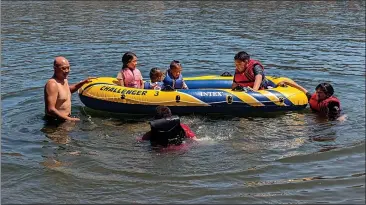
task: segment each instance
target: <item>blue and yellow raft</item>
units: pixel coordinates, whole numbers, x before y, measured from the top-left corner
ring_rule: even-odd
[[[169,106],[173,113],[178,115],[187,114],[218,114],[245,115],[250,113],[299,110],[304,109],[307,105],[308,101],[306,95],[298,89],[289,86],[285,87],[278,87],[264,90],[256,91],[249,89],[242,91],[232,91],[231,87],[233,76],[208,75],[210,76],[189,77],[184,79],[189,88],[188,90],[180,90],[168,91],[128,88],[117,85],[117,79],[110,77],[100,77],[87,84],[83,85],[78,91],[80,99],[85,106],[97,110],[106,111],[116,113],[139,114],[154,114],[156,106],[161,105]],[[265,76],[273,86],[283,80],[293,80],[283,77],[279,77]]]

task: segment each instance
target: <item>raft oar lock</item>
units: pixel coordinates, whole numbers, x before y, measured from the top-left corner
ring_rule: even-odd
[[[251,89],[247,87],[243,87],[239,85],[237,86],[231,90],[234,91],[243,91],[247,93],[250,89],[251,91]]]
[[[226,71],[219,76],[221,76],[225,77],[226,76],[231,76],[233,75]]]

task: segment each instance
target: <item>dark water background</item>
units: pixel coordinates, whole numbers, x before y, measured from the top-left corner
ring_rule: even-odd
[[[360,203],[365,204],[365,1],[287,1],[272,2],[262,1],[235,2],[121,1],[48,1],[1,1],[1,99],[2,116],[1,133],[1,203],[8,203]],[[135,140],[149,129],[146,117],[120,116],[96,112],[84,107],[77,95],[73,94],[73,114],[80,117],[81,121],[75,124],[67,123],[57,128],[45,126],[43,120],[43,86],[47,79],[53,75],[52,64],[54,56],[62,55],[69,59],[72,69],[69,79],[72,84],[88,76],[115,76],[120,68],[121,55],[127,51],[134,51],[139,57],[139,68],[146,78],[151,67],[167,67],[172,59],[182,61],[185,76],[216,74],[234,70],[233,55],[243,49],[267,66],[266,74],[290,77],[311,91],[321,82],[330,82],[335,88],[336,96],[340,99],[347,118],[344,122],[324,120],[311,113],[308,108],[303,111],[280,113],[274,116],[236,117],[183,116],[182,121],[190,126],[197,133],[198,141],[186,143],[185,149],[168,152],[153,151],[148,143]]]

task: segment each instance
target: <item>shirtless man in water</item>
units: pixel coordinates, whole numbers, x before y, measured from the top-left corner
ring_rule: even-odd
[[[54,74],[52,78],[48,80],[44,88],[45,113],[46,119],[51,119],[65,121],[79,121],[79,118],[71,117],[71,93],[75,92],[86,83],[90,82],[95,78],[90,77],[76,84],[70,85],[69,86],[67,78],[70,71],[70,65],[67,59],[61,56],[54,58]]]

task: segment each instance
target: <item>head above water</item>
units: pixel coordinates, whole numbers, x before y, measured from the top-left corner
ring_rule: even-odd
[[[316,88],[316,93],[318,97],[318,100],[323,100],[333,95],[334,94],[334,90],[331,84],[327,83],[320,83]]]
[[[55,57],[53,65],[54,71],[54,76],[58,79],[63,80],[61,79],[66,79],[70,71],[70,66],[69,62],[65,57],[61,56],[56,56],[58,57]]]
[[[123,64],[122,68],[126,68],[135,69],[137,64],[137,58],[136,54],[135,54],[132,52],[126,52],[122,57],[122,62]]]
[[[160,106],[156,107],[155,119],[159,119],[171,117],[172,116],[171,109],[170,111],[169,107],[163,106]]]
[[[175,60],[174,60],[170,63],[170,67],[169,70],[172,76],[177,79],[181,73],[182,71],[182,66],[180,62],[181,61]]]

